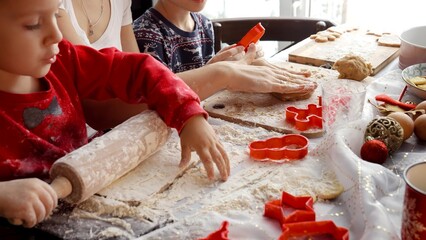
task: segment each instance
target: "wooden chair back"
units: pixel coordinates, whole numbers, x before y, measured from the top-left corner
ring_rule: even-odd
[[[311,35],[335,25],[331,22],[323,19],[307,18],[262,17],[257,17],[253,18],[232,18],[212,19],[214,29],[215,45],[215,51],[217,52],[221,49],[222,43],[232,44],[236,43],[254,26],[260,21],[265,29],[265,33],[261,40],[290,42],[288,47],[310,36]]]

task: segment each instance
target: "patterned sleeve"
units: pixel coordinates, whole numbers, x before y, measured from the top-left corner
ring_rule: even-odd
[[[205,51],[209,52],[213,53],[208,60],[210,60],[213,56],[215,52],[214,48],[214,44],[215,40],[213,24],[211,20],[205,16],[201,14],[198,15],[201,17],[203,28],[206,32],[206,37],[211,41],[206,41],[205,43],[205,47],[208,48],[210,49]]]
[[[172,68],[170,58],[167,51],[167,43],[157,23],[154,23],[152,19],[148,16],[148,12],[147,12],[133,22],[133,28],[137,42],[140,52],[149,54],[162,63],[171,70]]]

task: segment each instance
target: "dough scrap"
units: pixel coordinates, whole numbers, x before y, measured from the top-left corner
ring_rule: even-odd
[[[333,32],[329,31],[325,30],[327,31],[320,31],[315,34],[313,34],[309,37],[317,42],[322,42],[333,41],[340,37],[341,35],[341,34],[337,32]]]
[[[378,43],[379,46],[396,47],[400,47],[401,43],[400,37],[394,34],[383,34],[382,36],[377,39]]]
[[[333,26],[323,31],[320,31],[315,34],[313,34],[309,37],[317,42],[322,43],[330,41],[335,41],[336,39],[342,37],[340,36],[346,32],[351,32],[359,29],[357,27],[343,26]]]
[[[358,30],[358,27],[351,26],[347,25],[341,25],[339,26],[333,26],[328,28],[327,31],[333,32],[336,33],[342,34],[346,32],[350,32]]]
[[[360,81],[364,79],[368,76],[373,73],[372,66],[371,64],[366,61],[366,60],[359,56],[350,54],[351,55],[347,55],[340,59],[336,61],[334,65],[333,64],[333,69],[337,70],[339,73],[339,77],[337,78],[344,79],[350,79]]]
[[[277,98],[283,101],[296,101],[308,99],[312,96],[313,92],[304,93],[300,94],[302,93],[277,93],[273,92],[272,95]]]

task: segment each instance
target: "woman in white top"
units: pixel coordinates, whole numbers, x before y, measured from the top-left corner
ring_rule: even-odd
[[[63,0],[60,6],[58,25],[61,30],[64,38],[75,44],[87,45],[96,49],[100,49],[108,47],[114,47],[121,51],[132,52],[139,52],[133,31],[132,23],[131,0]],[[129,112],[129,116],[147,109],[145,105],[129,105],[117,99],[102,102],[90,100],[86,100],[82,103],[89,108],[91,105],[93,109],[85,112],[86,119],[89,125],[98,130],[109,129],[127,119],[119,118],[113,113],[116,109]],[[93,124],[93,122],[98,122],[99,119],[103,119],[104,124],[100,125]],[[94,109],[103,109],[96,111]]]
[[[63,0],[60,8],[66,11],[68,15],[60,14],[64,17],[58,23],[65,38],[74,43],[89,45],[96,49],[108,47],[114,47],[122,51],[129,52],[139,52],[133,31],[132,23],[131,0],[93,0],[89,1],[85,0]]]

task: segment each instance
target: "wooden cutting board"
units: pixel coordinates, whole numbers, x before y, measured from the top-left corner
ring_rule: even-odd
[[[338,38],[334,41],[322,43],[315,42],[314,40],[310,40],[304,45],[290,53],[289,54],[289,61],[297,63],[313,65],[314,66],[321,66],[329,64],[331,66],[339,59],[349,54],[359,55],[372,64],[373,71],[372,75],[374,75],[399,55],[399,47],[393,47],[379,46],[377,41],[378,37],[373,35],[367,35],[367,30],[358,30],[343,33],[340,38]]]
[[[321,96],[321,84],[325,84],[329,81],[339,81],[337,71],[327,69],[286,62],[274,63],[295,70],[310,70],[312,74],[311,79],[318,82],[319,86],[309,99],[289,102],[285,102],[275,97],[271,94],[232,92],[225,90],[214,95],[203,102],[204,109],[208,112],[211,117],[220,118],[227,121],[245,125],[262,127],[266,129],[282,133],[298,133],[310,138],[320,137],[324,133],[323,129],[316,128],[312,128],[305,131],[299,131],[291,124],[285,121],[285,109],[289,106],[294,106],[300,108],[307,109],[308,104],[318,104],[318,97]],[[367,83],[373,80],[372,76],[362,80]]]

